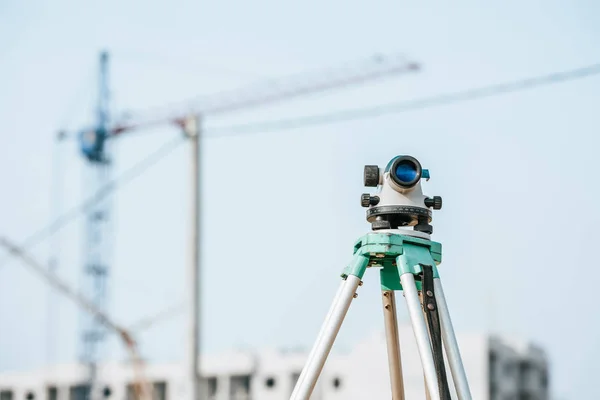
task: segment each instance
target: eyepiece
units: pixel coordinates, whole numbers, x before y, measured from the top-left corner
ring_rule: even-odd
[[[410,156],[401,156],[396,158],[392,164],[390,170],[390,176],[393,181],[402,188],[411,188],[417,184],[421,178],[422,172],[422,168],[418,160]]]

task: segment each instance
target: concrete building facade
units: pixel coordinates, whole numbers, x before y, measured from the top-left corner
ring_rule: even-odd
[[[549,400],[549,363],[543,350],[531,344],[484,334],[459,334],[458,338],[473,397],[477,400]],[[258,351],[202,356],[201,365],[205,391],[209,400],[288,400],[307,356],[306,352],[266,349]],[[384,332],[377,332],[345,353],[332,352],[312,396],[312,400],[362,400],[391,398]],[[85,382],[86,369],[78,363],[33,371],[0,374],[0,400],[84,400],[86,391]],[[406,398],[410,400],[425,400],[424,380],[414,337],[410,326],[400,326],[401,349]],[[181,398],[183,388],[181,364],[152,364],[147,366],[146,375],[153,382],[156,400],[176,400]],[[99,372],[107,400],[133,400],[132,382],[134,377],[132,369],[125,363],[108,363],[100,367]]]

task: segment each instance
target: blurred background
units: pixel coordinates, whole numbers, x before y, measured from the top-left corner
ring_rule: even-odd
[[[187,399],[186,372],[190,346],[189,268],[194,209],[193,139],[183,134],[180,117],[200,116],[200,298],[200,364],[207,388],[201,399],[288,399],[294,382],[284,378],[301,367],[339,284],[339,273],[352,256],[353,242],[371,229],[359,204],[364,164],[384,165],[397,154],[411,154],[430,170],[432,179],[423,185],[426,194],[443,196],[445,208],[434,213],[434,240],[443,243],[442,279],[475,399],[598,399],[600,390],[594,380],[600,356],[600,326],[594,285],[600,276],[594,257],[598,220],[598,105],[600,89],[599,5],[591,1],[482,3],[470,1],[431,5],[384,1],[170,1],[0,1],[0,123],[1,235],[30,257],[29,264],[3,249],[0,264],[0,399],[86,399],[90,340],[98,346],[94,356],[104,398],[135,398],[118,382],[131,382],[128,353],[119,336],[106,331],[99,340],[89,338],[97,327],[84,310],[32,269],[32,262],[97,303],[115,323],[131,330],[154,384],[155,398]],[[352,304],[314,399],[390,398],[378,276],[368,271],[359,298]],[[535,364],[538,374],[530,392],[522,388],[521,361]],[[499,357],[517,369],[508,379],[496,376],[494,362]],[[398,302],[400,324],[409,323],[404,302]],[[94,146],[103,134],[110,136],[104,153]],[[413,368],[407,354],[406,374],[420,373],[417,357]],[[414,351],[409,333],[401,351]],[[424,399],[421,375],[414,397]],[[378,377],[366,380],[365,365]]]

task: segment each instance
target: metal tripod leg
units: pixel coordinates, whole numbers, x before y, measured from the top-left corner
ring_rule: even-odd
[[[438,385],[437,376],[427,327],[423,313],[416,286],[414,276],[410,273],[405,273],[400,276],[401,282],[408,309],[424,372],[426,384],[432,400],[440,400],[440,395]]]
[[[398,326],[396,306],[395,295],[395,291],[391,290],[382,292],[386,338],[390,378],[392,394],[392,400],[405,400],[404,391],[399,340]]]
[[[338,296],[334,301],[327,320],[324,323],[321,330],[321,334],[314,345],[309,358],[304,368],[292,394],[289,400],[308,400],[313,391],[317,381],[347,312],[361,280],[360,278],[354,275],[348,275],[342,286]]]
[[[434,278],[434,289],[437,301],[442,331],[443,344],[447,355],[448,361],[459,400],[471,400],[471,395],[466,375],[451,320],[441,282],[439,278]]]
[[[339,299],[345,285],[346,281],[344,279],[340,284],[329,310],[325,318],[320,331],[317,337],[316,342],[317,343],[321,341],[327,326],[328,326],[331,316],[336,308]],[[304,368],[295,384],[294,389],[291,395],[291,398],[294,398],[298,389],[301,385],[301,383],[304,379],[306,375],[306,368]],[[310,364],[315,356],[316,346],[313,346],[307,358],[306,365]]]

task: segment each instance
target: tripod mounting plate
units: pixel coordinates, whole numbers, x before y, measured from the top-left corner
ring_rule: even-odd
[[[416,237],[386,232],[384,233],[370,232],[356,241],[354,247],[354,259],[362,262],[351,262],[344,270],[342,274],[343,279],[352,274],[361,278],[367,267],[380,267],[382,290],[402,290],[399,277],[407,272],[417,277],[422,273],[422,265],[431,265],[435,277],[439,277],[437,267],[441,262],[442,255],[441,248],[441,243]]]

